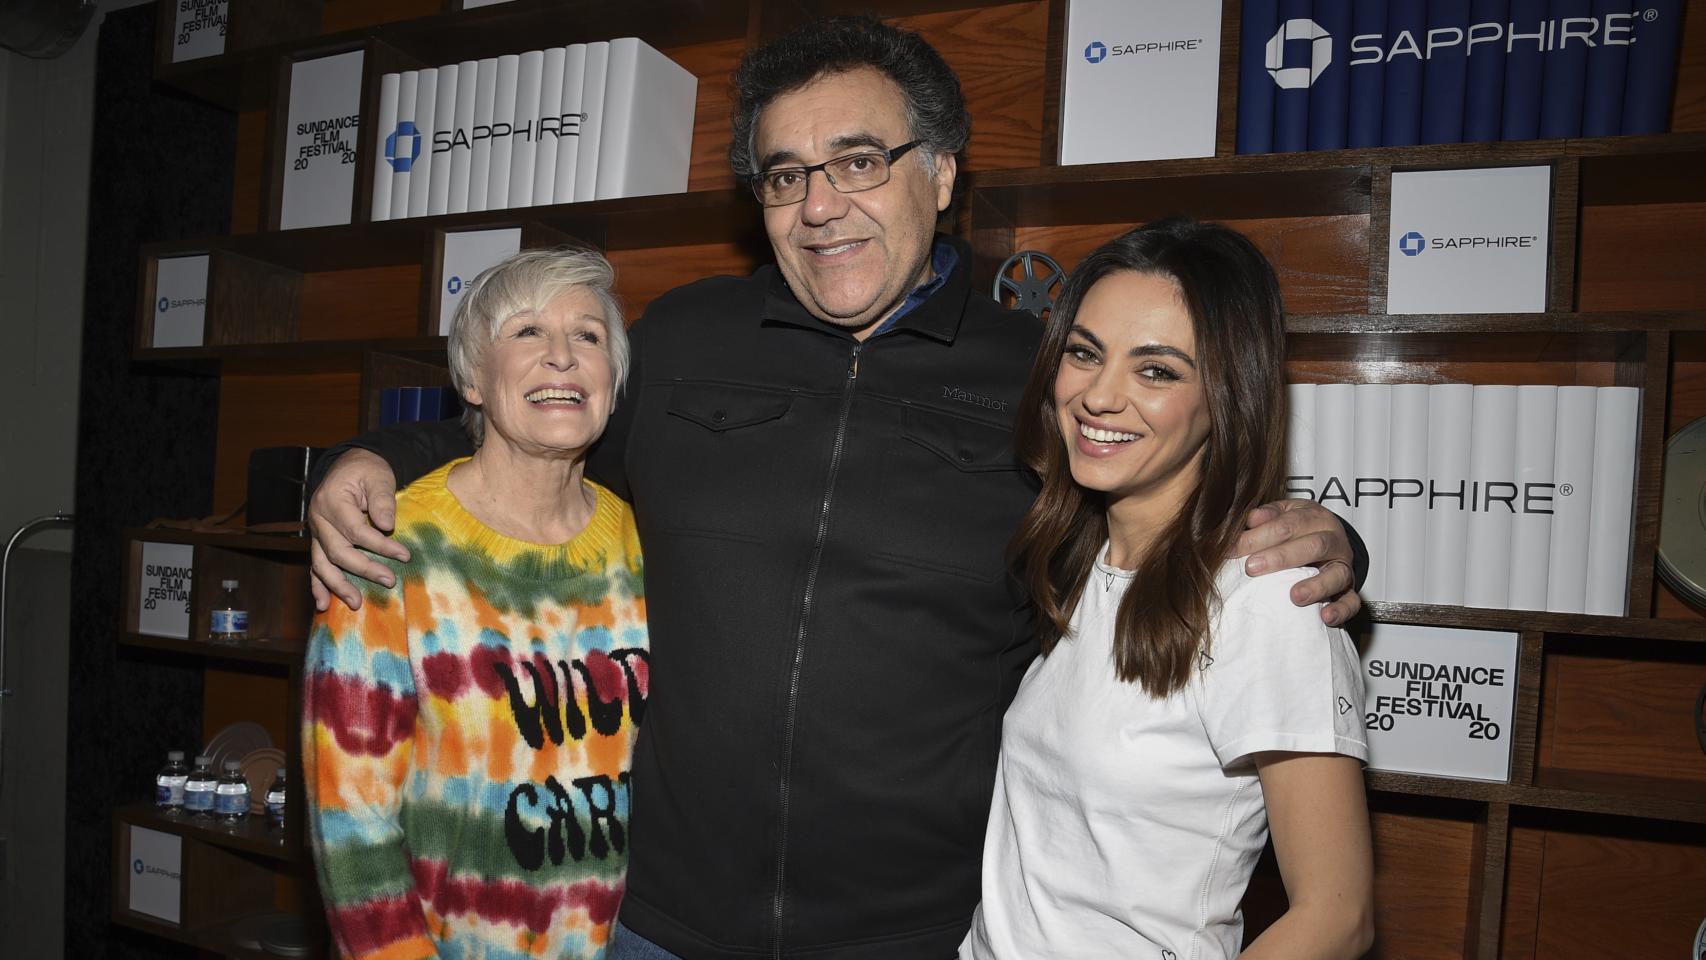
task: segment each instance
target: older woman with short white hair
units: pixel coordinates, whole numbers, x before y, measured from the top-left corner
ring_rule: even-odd
[[[397,495],[396,538],[409,548],[409,562],[385,559],[395,586],[361,580],[365,601],[357,611],[336,603],[315,620],[307,660],[303,735],[310,833],[330,924],[341,954],[350,957],[523,956],[596,957],[608,942],[627,864],[630,753],[647,692],[647,639],[641,556],[631,508],[583,474],[588,452],[605,428],[627,373],[628,347],[609,262],[592,250],[526,250],[480,274],[468,288],[448,337],[451,378],[466,404],[463,420],[477,451],[413,482]]]

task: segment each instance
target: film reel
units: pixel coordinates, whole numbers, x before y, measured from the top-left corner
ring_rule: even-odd
[[[1065,275],[1059,265],[1044,253],[1026,250],[1015,253],[998,268],[991,296],[1005,307],[1029,311],[1040,319],[1052,308],[1055,294],[1064,281]],[[1022,268],[1019,276],[1012,275],[1016,267]],[[1039,263],[1044,270],[1039,273]]]

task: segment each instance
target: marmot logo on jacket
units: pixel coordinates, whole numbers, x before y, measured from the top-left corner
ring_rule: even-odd
[[[961,388],[944,385],[942,398],[978,406],[997,411],[1007,411],[1011,405],[1006,401],[970,392]]]

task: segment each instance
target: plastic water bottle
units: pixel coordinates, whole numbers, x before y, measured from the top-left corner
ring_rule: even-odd
[[[209,818],[213,816],[217,780],[212,771],[212,759],[202,754],[194,759],[194,769],[185,780],[184,807],[186,814],[200,818]]]
[[[183,750],[168,751],[166,766],[157,774],[155,799],[156,807],[163,812],[173,814],[182,812],[185,802],[185,787],[189,772]]]
[[[286,797],[286,769],[280,766],[277,770],[275,778],[268,788],[265,797],[266,812],[269,826],[276,829],[282,829],[284,825]]]
[[[247,816],[250,804],[250,787],[241,772],[241,762],[237,760],[227,760],[224,764],[224,773],[217,783],[215,791],[215,814],[219,819],[228,823],[234,823],[240,821]]]
[[[224,593],[219,605],[211,611],[210,641],[215,644],[239,645],[247,636],[248,614],[238,594],[239,580],[228,579],[221,582]]]

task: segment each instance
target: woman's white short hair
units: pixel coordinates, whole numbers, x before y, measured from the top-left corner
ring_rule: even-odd
[[[593,294],[603,310],[615,393],[619,398],[629,370],[630,347],[620,307],[614,293],[614,267],[596,250],[574,247],[524,250],[481,272],[469,285],[453,317],[448,342],[448,355],[452,382],[460,398],[476,380],[476,372],[487,347],[496,342],[504,322],[519,313],[539,311],[568,289],[580,286]],[[483,442],[484,416],[480,408],[465,403],[461,422],[476,446]]]

